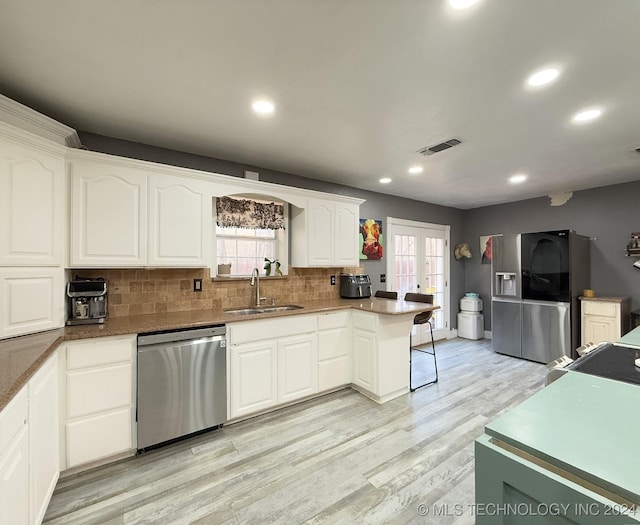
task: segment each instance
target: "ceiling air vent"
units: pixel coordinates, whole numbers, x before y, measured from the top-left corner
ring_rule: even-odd
[[[438,144],[423,148],[417,151],[417,153],[427,156],[448,149],[461,143],[458,139],[453,138]]]

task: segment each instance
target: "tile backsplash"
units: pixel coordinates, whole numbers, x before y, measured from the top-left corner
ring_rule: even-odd
[[[103,277],[108,283],[108,314],[112,317],[120,317],[130,315],[213,309],[217,310],[249,307],[253,305],[255,294],[255,288],[249,285],[249,278],[211,279],[210,270],[206,269],[144,269],[72,270],[73,278],[77,276],[90,278]],[[351,273],[362,273],[362,268],[325,268],[315,269],[289,268],[289,275],[284,277],[260,277],[261,296],[267,297],[267,304],[271,304],[271,299],[276,298],[276,304],[294,304],[301,301],[334,299],[339,297],[339,277],[340,272]],[[194,279],[202,279],[202,292],[193,292]],[[330,284],[330,275],[336,275],[336,286]]]

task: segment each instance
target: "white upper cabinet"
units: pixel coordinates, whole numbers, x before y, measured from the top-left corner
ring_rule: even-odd
[[[334,259],[336,264],[342,266],[359,266],[359,243],[358,239],[359,217],[359,205],[335,203],[334,251]]]
[[[99,267],[103,268],[126,267],[203,267],[209,264],[212,241],[212,197],[208,182],[187,177],[148,173],[143,168],[118,166],[97,161],[71,161],[71,219],[70,264],[71,268]]]
[[[0,266],[54,266],[63,264],[65,237],[65,194],[64,190],[65,168],[63,154],[58,155],[32,145],[22,144],[2,136],[0,145]]]
[[[311,266],[330,266],[334,264],[334,253],[333,236],[335,228],[335,204],[330,202],[310,199],[306,211],[308,227],[306,236],[310,238],[303,244],[302,248],[306,248],[308,255],[307,263]],[[298,255],[298,251],[295,242],[293,255]],[[296,266],[295,261],[293,266]]]
[[[292,207],[291,220],[292,241],[291,254],[292,267],[307,267],[358,266],[359,262],[358,253],[358,231],[359,205],[334,201],[317,199],[309,199],[305,208]]]
[[[212,196],[206,183],[195,180],[173,176],[151,175],[149,179],[149,243],[148,266],[186,266],[203,267],[208,264],[212,235]]]
[[[147,234],[147,174],[135,170],[117,167],[74,162],[71,166],[71,212],[70,267],[137,267],[144,266],[146,262]]]
[[[0,339],[24,334],[53,329],[64,325],[64,269],[58,268],[18,267],[20,268],[0,268]]]

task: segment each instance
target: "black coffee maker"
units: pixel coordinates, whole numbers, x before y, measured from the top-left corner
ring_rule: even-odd
[[[67,294],[69,305],[67,325],[95,324],[104,323],[107,316],[107,284],[102,278],[92,280],[81,280],[71,281],[67,283]]]

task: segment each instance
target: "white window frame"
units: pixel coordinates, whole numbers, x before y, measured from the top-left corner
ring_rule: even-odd
[[[257,201],[270,202],[278,202],[283,204],[284,212],[284,221],[288,230],[281,229],[275,230],[276,238],[276,257],[281,264],[280,269],[284,277],[288,274],[289,246],[289,236],[288,232],[289,224],[289,204],[279,198],[271,198],[267,196],[259,196],[253,195],[249,196],[241,195],[229,195],[229,197],[236,198],[244,198]],[[226,261],[218,261],[217,250],[217,237],[216,230],[217,222],[215,200],[213,204],[212,231],[213,240],[212,245],[212,276],[217,277],[217,269],[218,263],[223,263]],[[251,275],[234,275],[229,278],[247,278]],[[262,267],[258,268],[263,278],[264,272]],[[274,275],[273,270],[271,276],[275,276]]]
[[[393,285],[393,280],[389,277],[394,275],[395,271],[394,267],[395,257],[392,257],[394,249],[393,242],[394,236],[399,227],[403,227],[415,228],[421,230],[434,230],[443,232],[445,240],[444,276],[445,280],[445,288],[443,309],[446,316],[444,317],[445,327],[442,331],[448,339],[453,337],[450,320],[451,318],[451,302],[450,269],[451,263],[449,245],[450,247],[450,225],[427,223],[390,217],[387,217],[385,242],[387,243],[387,261],[386,265],[387,283],[387,290]]]

